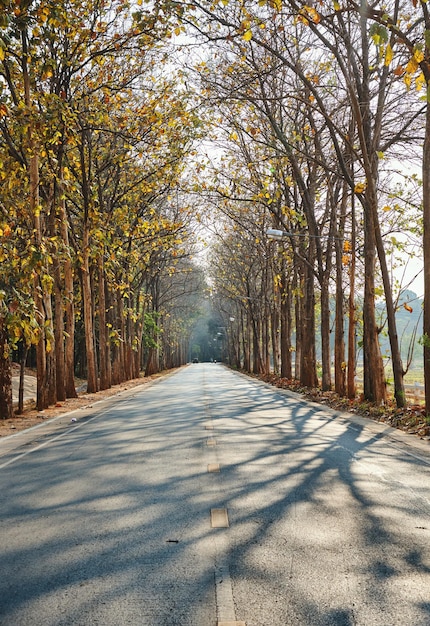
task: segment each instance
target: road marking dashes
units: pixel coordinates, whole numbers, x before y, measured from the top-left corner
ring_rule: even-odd
[[[218,463],[209,463],[207,467],[207,471],[210,473],[215,473],[220,472],[220,464]]]
[[[225,528],[229,527],[229,522],[227,510],[226,508],[212,508],[211,511],[211,528]]]

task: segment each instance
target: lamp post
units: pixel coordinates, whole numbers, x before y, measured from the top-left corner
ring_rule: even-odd
[[[267,229],[266,234],[269,239],[280,240],[287,237],[292,238],[296,237],[300,237],[304,238],[307,237],[311,239],[322,239],[342,241],[342,239],[338,237],[334,237],[330,235],[314,235],[302,233],[297,233],[275,229]]]
[[[281,240],[285,237],[290,237],[294,236],[294,234],[286,231],[275,229],[268,229],[266,232],[267,238],[277,240]]]

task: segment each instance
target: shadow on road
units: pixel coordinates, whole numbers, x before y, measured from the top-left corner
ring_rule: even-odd
[[[154,626],[212,626],[215,607],[213,562],[206,558],[215,532],[227,533],[232,547],[229,560],[236,604],[244,610],[247,626],[351,626],[365,623],[365,616],[373,615],[375,624],[406,624],[404,616],[420,615],[414,626],[430,624],[430,603],[423,599],[423,589],[430,588],[428,552],[424,552],[424,532],[428,542],[428,516],[418,487],[410,499],[403,498],[405,487],[389,474],[396,453],[381,460],[377,436],[357,425],[346,423],[325,409],[292,399],[241,378],[219,366],[202,365],[188,369],[111,409],[107,418],[94,421],[1,471],[1,539],[0,620],[1,625],[139,624]],[[207,452],[204,424],[210,414],[223,463],[220,475],[206,474]],[[208,504],[228,507],[232,527],[214,532],[208,524]],[[413,456],[400,459],[405,473],[419,466]],[[405,602],[405,580],[416,581],[415,595]],[[178,403],[178,385],[192,390]],[[390,621],[396,613],[394,604],[398,600],[398,621]],[[386,501],[387,484],[393,497]]]

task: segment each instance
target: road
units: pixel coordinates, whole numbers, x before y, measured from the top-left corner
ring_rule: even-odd
[[[359,417],[347,417],[231,371],[218,364],[193,364],[151,385],[127,391],[124,395],[0,441],[0,625],[5,626],[120,626],[128,624],[139,626],[329,626],[430,626],[430,444]]]

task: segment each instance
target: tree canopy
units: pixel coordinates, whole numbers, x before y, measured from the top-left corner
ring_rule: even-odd
[[[308,3],[293,0],[190,2],[57,1],[33,2],[1,0],[0,43],[0,253],[3,270],[0,285],[0,316],[2,417],[11,415],[10,361],[13,354],[34,355],[38,371],[38,408],[74,394],[74,373],[84,374],[90,392],[131,377],[187,362],[198,311],[211,296],[221,330],[224,356],[233,365],[265,376],[273,370],[289,379],[354,397],[357,356],[364,361],[364,398],[377,404],[388,400],[387,379],[393,377],[393,396],[399,407],[405,404],[404,377],[413,359],[398,331],[399,312],[409,313],[398,268],[424,256],[423,346],[427,409],[430,405],[430,259],[430,213],[429,17],[426,1],[394,0],[388,4],[345,1]],[[194,259],[201,237],[207,247],[203,265]],[[282,243],[270,240],[269,230],[281,232]]]

